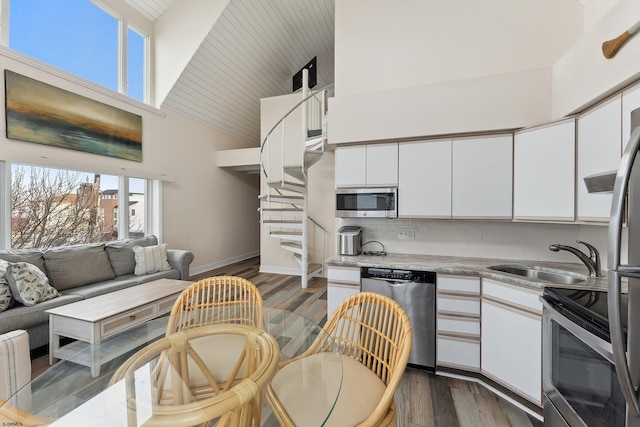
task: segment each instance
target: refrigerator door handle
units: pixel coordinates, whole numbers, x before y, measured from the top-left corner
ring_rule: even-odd
[[[624,273],[618,270],[626,270],[620,264],[621,240],[625,199],[628,189],[631,172],[640,144],[640,127],[636,127],[633,132],[621,159],[620,164],[615,180],[608,234],[608,310],[612,349],[618,380],[628,406],[628,410],[636,416],[640,416],[640,405],[638,401],[637,390],[632,381],[624,345],[624,338],[622,326],[620,305],[621,277]]]
[[[609,327],[610,327],[612,351],[617,376],[624,396],[627,402],[628,410],[637,417],[640,416],[640,405],[638,401],[637,389],[632,382],[628,363],[624,346],[624,337],[621,319],[620,304],[621,276],[617,271],[611,270],[608,273],[608,295]]]

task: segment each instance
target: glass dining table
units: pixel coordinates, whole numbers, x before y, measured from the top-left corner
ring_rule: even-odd
[[[176,404],[177,389],[182,395],[178,402],[183,409],[196,408],[198,403],[221,393],[220,389],[213,390],[206,384],[218,383],[223,391],[244,381],[257,391],[258,417],[262,426],[279,425],[265,398],[265,391],[278,368],[292,359],[312,355],[296,366],[300,375],[287,375],[286,379],[302,396],[318,425],[323,425],[330,414],[338,397],[342,382],[342,368],[340,355],[333,351],[333,340],[319,325],[304,316],[285,310],[261,307],[261,319],[254,325],[237,325],[237,320],[227,320],[227,312],[209,313],[210,326],[187,329],[182,333],[167,332],[167,326],[177,320],[167,316],[158,318],[81,350],[72,356],[51,366],[5,402],[0,401],[0,425],[41,426],[126,426],[159,425],[154,415],[158,409],[168,411]],[[103,365],[97,378],[92,377],[90,368],[78,364],[76,360],[122,346],[135,348]],[[192,352],[177,361],[167,362],[171,355],[186,347]],[[253,346],[255,359],[242,358],[257,338],[263,347]],[[195,312],[193,316],[201,323],[203,314]],[[205,366],[206,374],[198,373],[198,366]],[[260,379],[254,372],[260,370]]]

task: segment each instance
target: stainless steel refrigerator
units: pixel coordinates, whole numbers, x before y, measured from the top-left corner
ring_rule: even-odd
[[[617,376],[626,401],[626,427],[640,427],[640,408],[638,388],[640,384],[640,158],[637,154],[640,148],[640,127],[635,127],[623,155],[615,178],[608,239],[608,313],[613,357]],[[622,240],[625,221],[628,227],[627,264],[622,264],[623,254]],[[636,110],[632,115],[632,123],[636,126],[640,125],[640,111]],[[628,294],[622,294],[623,284],[628,281]]]

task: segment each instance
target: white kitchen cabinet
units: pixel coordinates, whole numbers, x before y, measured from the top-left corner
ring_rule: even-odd
[[[481,323],[481,370],[482,374],[541,407],[542,389],[542,305],[539,300],[540,290],[519,287],[484,278],[482,282]]]
[[[385,143],[383,144],[371,144],[342,147],[337,147],[335,151],[335,175],[336,187],[396,187],[398,183],[398,143]]]
[[[640,108],[640,84],[632,87],[626,90],[622,93],[622,152],[625,149],[633,130],[633,126],[640,126],[640,110],[634,114],[631,113]]]
[[[476,372],[480,369],[481,330],[480,323],[480,281],[479,277],[455,276],[446,276],[437,274],[437,366]]]
[[[387,143],[383,144],[370,144],[366,146],[366,186],[371,187],[396,187],[398,184],[398,143]]]
[[[344,300],[360,291],[360,269],[356,267],[328,266],[327,271],[327,317],[330,317],[333,312]]]
[[[513,135],[504,135],[461,138],[453,138],[452,200],[452,218],[512,218]]]
[[[447,139],[404,143],[399,145],[398,196],[398,215],[402,217],[416,217],[451,218],[451,211],[452,139]]]
[[[514,142],[514,218],[525,220],[564,221],[574,221],[575,214],[575,119],[569,119],[542,126],[516,132]]]
[[[354,187],[366,185],[366,145],[355,146],[337,147],[335,150],[335,183],[336,187]]]
[[[578,220],[589,221],[608,221],[610,215],[612,195],[608,193],[595,193],[589,194],[584,183],[584,177],[599,173],[616,170],[620,161],[621,151],[621,113],[622,103],[621,96],[617,96],[578,117],[577,150],[577,214]]]

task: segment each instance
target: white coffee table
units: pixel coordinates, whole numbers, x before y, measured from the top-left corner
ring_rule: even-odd
[[[98,376],[101,365],[139,345],[135,336],[113,342],[118,345],[106,346],[91,345],[92,350],[88,356],[83,358],[70,358],[88,344],[96,344],[116,334],[122,333],[138,325],[170,312],[173,304],[181,292],[194,282],[169,279],[160,279],[45,311],[49,314],[49,361],[52,365],[55,359],[69,359],[79,364],[90,367],[93,378]],[[67,337],[77,340],[64,346],[60,346],[60,337]],[[158,331],[159,336],[165,331]]]

